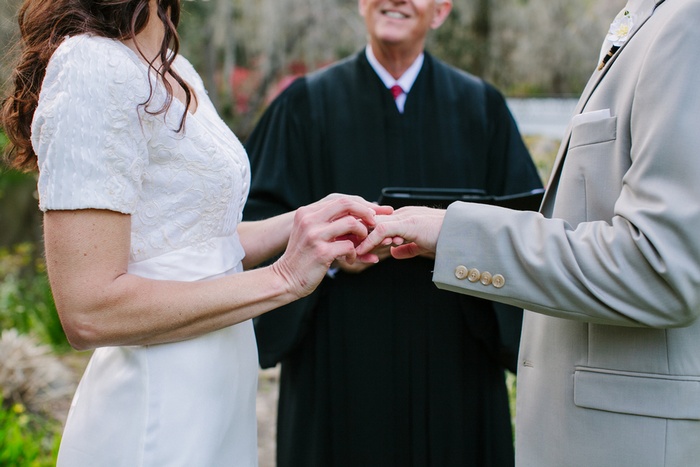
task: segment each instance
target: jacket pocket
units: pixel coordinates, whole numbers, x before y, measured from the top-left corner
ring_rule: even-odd
[[[616,140],[617,116],[603,119],[584,123],[575,126],[572,130],[569,146],[569,150],[582,146]]]
[[[574,375],[574,404],[579,407],[628,414],[671,419],[700,420],[700,377],[692,376],[676,376],[617,371],[585,367],[576,367]]]

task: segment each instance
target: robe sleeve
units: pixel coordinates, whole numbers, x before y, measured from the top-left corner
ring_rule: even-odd
[[[542,182],[515,122],[501,93],[492,86],[487,84],[485,89],[486,97],[486,109],[489,143],[489,160],[493,162],[490,165],[489,192],[506,195],[524,192],[542,187]]]
[[[311,134],[307,129],[312,123],[305,78],[300,78],[271,103],[245,144],[251,163],[252,180],[250,193],[244,211],[244,220],[259,220],[283,213],[314,201],[312,173],[308,168],[313,163],[311,159]],[[318,290],[308,296],[255,318],[254,323],[260,367],[265,368],[273,367],[295,349],[306,333],[312,313],[317,301]]]
[[[244,211],[244,220],[256,220],[263,219],[292,210],[316,200],[313,196],[313,181],[309,176],[311,172],[307,169],[311,163],[311,137],[307,128],[311,123],[309,100],[305,78],[300,78],[290,85],[266,110],[245,144],[250,160],[252,177],[250,194]]]

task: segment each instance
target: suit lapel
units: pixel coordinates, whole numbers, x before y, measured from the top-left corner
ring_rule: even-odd
[[[639,25],[635,27],[630,36],[627,40],[608,61],[604,67],[600,70],[595,70],[584,89],[574,111],[574,115],[580,114],[590,98],[590,97],[610,68],[624,49],[648,20],[659,5],[666,0],[648,0],[654,4],[649,10],[645,17],[640,19]],[[564,157],[568,150],[572,127],[570,122],[565,133],[564,139],[562,141],[566,143],[561,145],[553,166],[549,183],[543,201],[541,211],[546,217],[551,217],[554,204],[553,201],[556,193]]]
[[[591,77],[583,91],[575,112],[575,114],[580,113],[590,97],[590,96],[617,58],[638,32],[644,25],[652,15],[655,10],[665,0],[651,0],[654,2],[654,6],[650,8],[645,17],[639,19],[639,25],[635,27],[627,41],[622,44],[618,50],[608,61],[601,71],[596,70]]]

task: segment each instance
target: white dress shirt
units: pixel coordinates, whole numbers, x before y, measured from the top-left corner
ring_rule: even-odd
[[[424,62],[424,53],[420,54],[413,63],[397,81],[379,62],[374,54],[369,43],[366,48],[366,56],[371,66],[389,90],[395,85],[399,85],[403,91],[395,100],[399,112],[403,113],[407,95],[410,91]]]

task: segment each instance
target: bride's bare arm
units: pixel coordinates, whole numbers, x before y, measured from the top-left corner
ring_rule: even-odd
[[[290,302],[311,292],[322,279],[333,260],[338,257],[355,258],[354,243],[349,240],[334,240],[346,234],[364,237],[367,232],[366,224],[372,225],[375,212],[370,204],[343,199],[311,205],[296,211],[286,251],[273,265],[209,281],[189,282],[151,280],[127,273],[130,243],[130,216],[102,210],[50,211],[45,214],[45,236],[48,273],[57,308],[68,339],[75,348],[84,349],[110,345],[154,344],[182,340],[238,323]]]
[[[246,254],[242,264],[246,270],[253,268],[261,263],[282,253],[286,248],[293,223],[295,211],[292,211],[260,221],[246,221],[239,224],[238,229],[240,240]],[[320,200],[307,206],[311,208],[336,199],[349,198],[361,203],[365,203],[381,214],[390,214],[394,210],[387,206],[377,206],[358,197],[336,193],[332,193]],[[352,268],[354,267],[343,260],[344,267]],[[363,269],[368,266],[357,264],[353,266]]]

